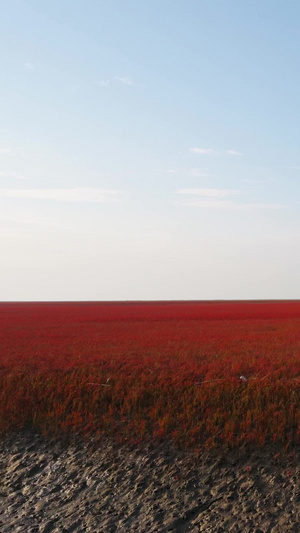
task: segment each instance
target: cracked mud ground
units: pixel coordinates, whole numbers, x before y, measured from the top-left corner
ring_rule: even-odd
[[[22,433],[0,440],[0,533],[68,533],[93,532],[97,533],[130,532],[138,533],[195,532],[216,533],[220,532],[269,533],[298,532],[300,528],[300,478],[299,453],[276,455],[276,450],[264,451],[247,456],[231,452],[228,456],[218,457],[208,453],[197,459],[175,451],[166,445],[136,450],[115,447],[111,444],[103,444],[96,451],[84,444],[65,444],[47,440],[37,434]]]

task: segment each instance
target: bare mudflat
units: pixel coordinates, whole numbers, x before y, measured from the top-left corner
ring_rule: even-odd
[[[300,482],[299,453],[276,455],[275,449],[247,455],[236,452],[221,456],[206,454],[196,460],[165,445],[155,448],[132,450],[107,444],[96,450],[86,445],[51,442],[38,435],[24,433],[8,437],[0,442],[1,491],[0,498],[0,532],[28,533],[99,532],[107,533],[120,532],[236,532],[298,532],[300,521]]]

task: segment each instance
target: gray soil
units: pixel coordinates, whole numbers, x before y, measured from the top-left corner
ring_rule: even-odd
[[[206,453],[197,458],[179,452],[166,445],[141,449],[118,448],[112,444],[103,444],[96,450],[81,443],[65,444],[47,440],[37,434],[21,433],[0,440],[0,533],[64,533],[97,532],[101,533],[126,532],[142,533],[189,532],[244,532],[255,533],[266,532],[279,533],[300,531],[300,486],[299,450],[294,454],[277,454],[276,449],[253,453],[249,456],[236,452],[221,456]]]

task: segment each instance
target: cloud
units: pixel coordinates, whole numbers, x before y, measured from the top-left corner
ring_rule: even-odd
[[[102,80],[96,82],[96,85],[98,85],[102,87],[108,87],[115,82],[122,83],[120,84],[131,86],[129,85],[134,85],[133,80],[132,82],[131,78],[124,76],[125,77],[119,76],[115,76],[115,77],[111,79],[111,78],[102,79]]]
[[[209,177],[213,177],[213,174],[210,173],[208,168],[198,168],[178,169],[171,168],[166,170],[165,169],[165,173],[172,174],[180,173],[182,174],[184,173],[189,175],[193,177],[201,177],[205,178]]]
[[[97,203],[103,203],[109,201],[117,201],[117,197],[122,193],[118,190],[112,190],[92,188],[85,188],[77,187],[79,188],[67,189],[0,189],[0,197],[25,199],[34,200],[49,200],[63,202]]]
[[[25,62],[24,65],[25,68],[29,70],[35,70],[35,67],[31,64],[33,63],[27,62]]]
[[[267,177],[267,178],[260,179],[242,178],[241,181],[245,183],[256,184],[262,184],[275,181],[273,180],[275,179],[271,177]]]
[[[127,85],[133,85],[133,81],[128,77],[123,77],[115,76],[115,79],[121,83]]]
[[[289,206],[282,204],[281,204],[261,203],[249,203],[245,204],[241,204],[237,207],[240,209],[267,209],[274,210],[287,208]]]
[[[45,225],[51,227],[55,227],[60,226],[59,221],[54,218],[41,216],[29,216],[25,214],[21,215],[14,216],[0,216],[0,229],[11,227],[23,228],[24,225]]]
[[[192,169],[189,169],[189,174],[194,177],[212,177],[213,175],[209,173],[209,169],[194,168],[190,168]]]
[[[4,155],[13,156],[23,156],[25,155],[25,151],[24,147],[20,146],[22,147],[0,147],[0,155]]]
[[[209,148],[192,147],[194,148],[190,148],[190,152],[200,155],[220,156],[221,155],[237,156],[241,156],[243,155],[241,152],[234,150],[217,151],[217,150]]]
[[[219,152],[213,149],[206,148],[202,148],[194,147],[189,150],[193,153],[201,155],[210,155],[215,156],[219,155]]]
[[[110,79],[102,79],[104,80],[100,80],[100,81],[96,83],[99,85],[103,87],[108,87],[110,84]]]
[[[247,183],[263,183],[267,180],[263,179],[256,179],[246,178],[242,178],[242,180],[240,181]]]
[[[235,208],[236,203],[235,205],[232,201],[216,199],[209,198],[205,199],[201,198],[192,198],[188,200],[183,202],[179,202],[181,205],[194,207],[200,207],[212,209],[230,209]]]
[[[187,195],[191,195],[199,197],[221,198],[224,197],[240,193],[240,191],[238,190],[228,189],[206,188],[190,188],[186,189],[180,189],[175,191],[175,194]]]
[[[185,196],[191,196],[191,198],[185,199],[182,201],[174,203],[186,206],[193,206],[211,209],[222,209],[238,211],[246,211],[260,209],[274,210],[288,207],[286,205],[267,203],[238,203],[226,197],[238,194],[242,191],[232,189],[204,188],[191,188],[189,189],[180,189],[175,191],[175,194],[179,194]]]
[[[233,150],[226,150],[226,152],[224,152],[228,155],[237,156],[242,156],[243,154],[241,152]]]
[[[280,204],[262,203],[237,203],[230,200],[225,200],[209,198],[205,199],[196,197],[183,202],[175,202],[188,207],[199,207],[209,209],[229,210],[234,211],[241,211],[264,210],[274,210],[283,209],[288,206]]]
[[[3,173],[1,170],[0,175],[0,179],[1,177],[8,178],[19,179],[23,180],[27,178],[23,175],[17,172],[10,172],[12,171],[6,172],[4,171]]]

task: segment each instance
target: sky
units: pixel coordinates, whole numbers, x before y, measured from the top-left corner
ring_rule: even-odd
[[[1,69],[0,108],[0,301],[79,300],[200,300],[241,299],[300,299],[300,146],[299,142],[300,46],[300,3],[289,0],[58,0],[1,0],[0,53]]]

